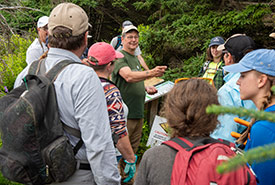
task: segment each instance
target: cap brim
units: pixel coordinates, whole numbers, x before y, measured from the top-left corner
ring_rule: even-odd
[[[246,72],[251,70],[253,70],[244,66],[240,63],[236,63],[238,64],[227,65],[229,66],[224,66],[223,69],[228,72],[235,73],[237,73]]]
[[[116,59],[119,58],[123,58],[124,56],[121,52],[117,51],[115,51],[116,55]]]
[[[217,49],[219,51],[221,51],[225,49],[225,44],[222,44],[218,46]]]
[[[219,46],[221,44],[219,43],[214,43],[216,42],[209,44],[209,47],[216,45],[214,46]]]
[[[274,32],[269,35],[269,36],[275,38],[275,32]]]

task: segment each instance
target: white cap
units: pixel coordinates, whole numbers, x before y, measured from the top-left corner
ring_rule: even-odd
[[[138,28],[132,25],[130,25],[125,27],[124,26],[122,33],[123,34],[129,32],[129,31],[134,30],[138,32],[139,33],[138,29],[136,29]]]
[[[48,21],[49,17],[47,16],[44,16],[40,17],[37,23],[37,28],[39,28],[43,27],[48,24]]]

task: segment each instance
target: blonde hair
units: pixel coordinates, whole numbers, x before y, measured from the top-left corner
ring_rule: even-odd
[[[270,81],[270,91],[268,91],[266,95],[262,97],[260,101],[261,101],[261,105],[260,110],[263,110],[267,108],[272,102],[271,102],[274,95],[273,91],[271,89],[272,86],[275,85],[275,77],[267,75],[266,75],[268,78],[269,83]],[[235,141],[239,144],[243,144],[247,139],[250,133],[251,128],[256,121],[256,119],[254,118],[252,118],[248,127],[245,131],[240,137],[240,138]],[[257,75],[264,74],[262,73],[255,71],[259,74]]]

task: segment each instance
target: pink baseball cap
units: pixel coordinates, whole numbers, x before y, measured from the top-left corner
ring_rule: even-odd
[[[97,42],[90,47],[88,53],[88,62],[93,65],[102,65],[110,63],[112,61],[113,61],[118,58],[122,58],[125,56],[120,52],[115,50],[110,44],[103,42]]]

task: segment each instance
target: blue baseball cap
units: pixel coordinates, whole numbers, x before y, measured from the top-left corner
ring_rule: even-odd
[[[213,46],[214,45],[220,45],[225,43],[223,42],[225,42],[223,38],[219,36],[212,38],[210,42],[209,47]]]
[[[240,61],[239,63],[234,64],[223,67],[224,70],[230,72],[234,73],[245,72],[253,70],[272,76],[275,76],[275,50],[273,49],[259,49],[250,52],[243,57]]]

